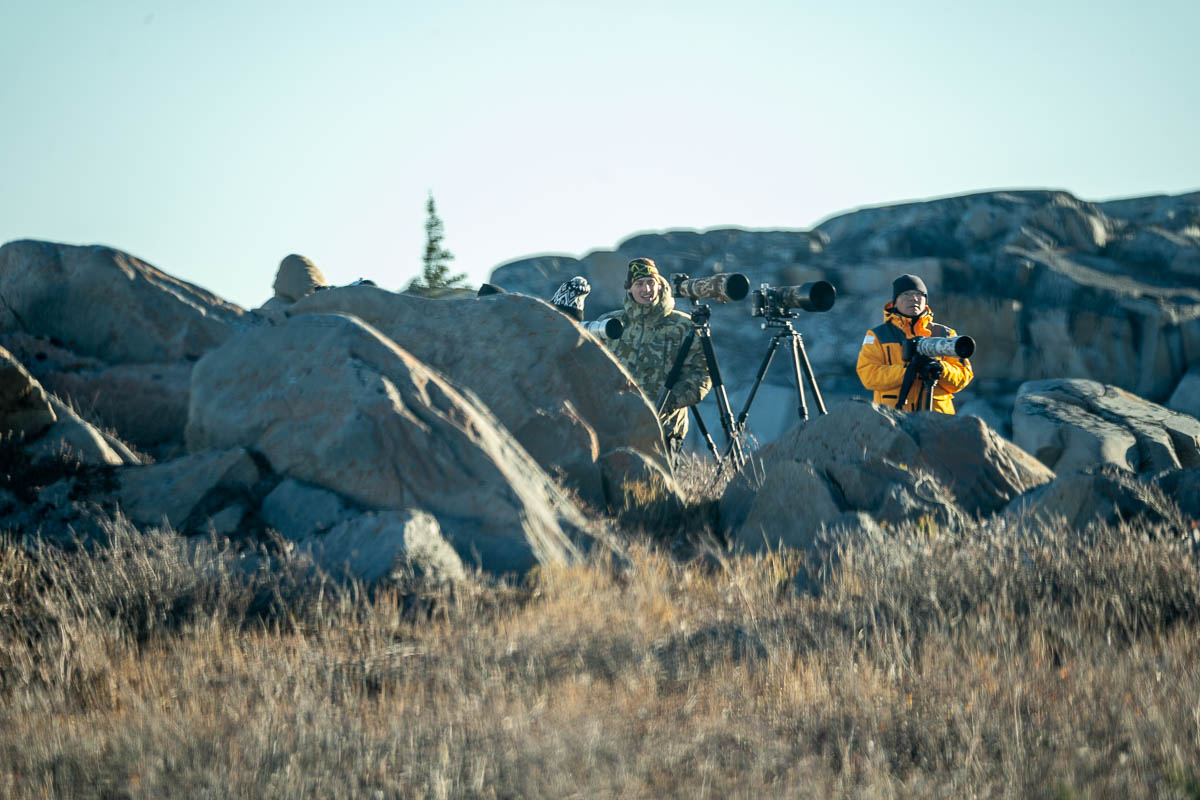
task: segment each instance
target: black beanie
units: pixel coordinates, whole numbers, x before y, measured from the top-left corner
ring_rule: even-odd
[[[906,291],[915,290],[928,297],[928,292],[925,284],[921,278],[915,275],[910,274],[906,274],[901,276],[893,281],[893,303],[900,294]]]

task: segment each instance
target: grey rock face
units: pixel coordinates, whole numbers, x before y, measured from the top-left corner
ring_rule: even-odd
[[[471,395],[465,395],[373,328],[352,317],[304,314],[292,318],[282,326],[248,330],[196,363],[193,376],[187,440],[191,450],[245,447],[265,456],[275,473],[333,491],[368,509],[423,509],[435,515],[444,534],[464,560],[496,573],[523,572],[535,564],[571,561],[580,552],[571,537],[586,541],[586,520],[498,421]]]
[[[545,470],[562,477],[583,499],[601,508],[605,504],[599,454],[623,447],[637,450],[670,475],[658,420],[645,399],[610,353],[591,336],[548,304],[531,298],[504,294],[477,299],[437,300],[397,294],[368,285],[324,290],[299,300],[290,313],[348,313],[370,324],[428,366],[439,371],[454,383],[474,393]]]
[[[1194,417],[1200,418],[1200,366],[1192,368],[1180,381],[1166,404],[1168,409]]]
[[[140,463],[137,457],[117,440],[103,433],[52,395],[49,399],[57,419],[55,423],[37,439],[26,446],[25,451],[34,463],[66,456],[87,465],[100,466],[115,466]]]
[[[198,453],[167,462],[121,470],[116,497],[122,510],[132,522],[147,525],[161,525],[165,522],[177,530],[187,532],[203,531],[210,517],[203,514],[202,502],[215,491],[222,490],[232,494],[247,493],[262,476],[260,468],[243,448],[234,448],[229,450]],[[241,520],[226,503],[218,502],[222,509],[214,509],[209,513],[225,511],[225,516],[215,520],[221,528],[235,528]],[[227,534],[233,530],[220,530]]]
[[[462,561],[454,549],[443,537],[436,519],[430,514],[418,511],[401,510],[372,512],[352,517],[323,533],[310,535],[300,541],[299,546],[311,552],[317,564],[334,576],[344,576],[371,584],[397,576],[407,569],[441,582],[462,580],[466,573]]]
[[[8,351],[0,347],[0,435],[8,435],[19,441],[34,437],[44,431],[56,422],[57,418],[44,389]]]
[[[1107,466],[1084,472],[1071,472],[1059,476],[1053,481],[1014,500],[1008,511],[1019,516],[1034,516],[1052,524],[1063,522],[1075,530],[1085,530],[1089,525],[1098,524],[1112,525],[1135,520],[1150,524],[1179,522],[1179,510],[1163,493],[1159,487],[1150,482],[1142,481],[1126,470]]]
[[[1026,383],[1021,387],[1013,413],[1014,441],[1059,474],[1109,464],[1133,472],[1155,472],[1166,469],[1200,466],[1200,420],[1142,399],[1118,388],[1086,380],[1050,380]]]
[[[15,241],[0,247],[0,332],[18,331],[55,338],[77,353],[101,359],[108,363],[168,363],[195,359],[227,339],[244,311],[193,285],[177,279],[126,253],[102,246],[81,247],[34,241]]]
[[[729,485],[720,503],[721,523],[731,540],[751,549],[780,543],[812,550],[821,530],[849,515],[864,513],[880,523],[895,524],[927,518],[938,523],[952,523],[967,515],[983,515],[1004,509],[1013,498],[1052,479],[1050,471],[973,417],[953,417],[937,414],[905,414],[869,403],[855,402],[836,405],[829,414],[816,417],[762,449]]]
[[[348,506],[344,498],[329,490],[288,478],[281,481],[263,500],[260,513],[264,523],[277,531],[286,538],[299,541],[323,532],[355,515],[355,510]]]

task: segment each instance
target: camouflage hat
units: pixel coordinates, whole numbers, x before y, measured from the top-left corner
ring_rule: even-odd
[[[635,281],[642,278],[660,276],[655,263],[651,258],[637,258],[629,262],[627,277],[624,286],[626,290],[630,289]]]

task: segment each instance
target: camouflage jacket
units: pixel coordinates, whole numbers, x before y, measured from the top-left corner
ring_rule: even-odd
[[[661,292],[657,302],[641,307],[626,293],[623,310],[604,315],[600,319],[617,318],[624,324],[621,338],[608,341],[613,353],[635,379],[652,405],[656,407],[680,346],[692,327],[689,315],[674,310],[674,300],[668,282],[660,277]],[[682,370],[660,418],[665,436],[682,438],[688,430],[687,409],[701,400],[712,386],[699,337],[694,337]]]

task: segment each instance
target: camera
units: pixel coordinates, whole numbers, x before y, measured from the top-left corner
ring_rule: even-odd
[[[623,323],[614,317],[604,320],[586,321],[579,324],[600,339],[619,339],[623,332]]]
[[[836,288],[828,281],[815,281],[796,286],[772,287],[764,283],[761,288],[753,292],[751,316],[782,317],[792,317],[791,309],[798,309],[808,312],[824,312],[832,308],[836,299]]]
[[[969,358],[975,351],[975,341],[970,337],[961,335],[952,337],[918,337],[906,340],[902,357],[906,361],[910,361],[918,355],[925,356],[929,358],[946,357]]]
[[[688,274],[678,273],[671,276],[671,283],[675,297],[686,297],[692,299],[705,299],[720,302],[738,301],[745,298],[749,291],[749,280],[745,275],[738,273],[718,274],[708,277],[692,279]]]

